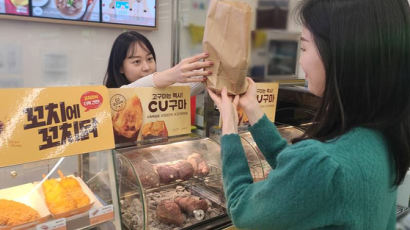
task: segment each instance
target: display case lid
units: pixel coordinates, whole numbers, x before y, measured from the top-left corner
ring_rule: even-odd
[[[132,185],[136,193],[142,188],[143,205],[145,210],[146,228],[151,229],[176,229],[188,227],[209,219],[226,215],[225,202],[222,184],[222,176],[220,152],[220,146],[210,138],[194,138],[192,139],[146,146],[124,148],[115,150],[118,159],[121,159],[123,167],[120,171],[121,177],[120,184]],[[199,204],[192,210],[184,204]],[[129,207],[125,207],[122,212],[128,212]],[[125,192],[121,193],[121,197],[126,196]],[[133,199],[138,201],[138,194]],[[130,219],[123,216],[123,219]]]

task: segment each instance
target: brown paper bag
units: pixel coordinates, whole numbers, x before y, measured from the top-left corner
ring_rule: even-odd
[[[246,78],[248,66],[248,58],[250,39],[251,8],[247,3],[241,2],[237,2],[230,0],[211,0],[208,12],[204,34],[203,43],[204,52],[208,52],[210,56],[208,60],[213,61],[214,65],[207,70],[212,71],[212,75],[208,77],[207,86],[219,94],[224,86],[228,88],[228,93],[232,95],[242,94],[246,92],[248,85]]]

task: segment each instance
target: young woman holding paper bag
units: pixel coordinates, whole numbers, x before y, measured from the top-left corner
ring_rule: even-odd
[[[206,81],[206,76],[210,75],[212,72],[208,70],[203,70],[203,68],[211,67],[214,64],[210,61],[200,61],[209,56],[207,53],[202,53],[192,57],[184,59],[180,63],[173,67],[164,71],[156,72],[156,56],[152,45],[146,37],[135,31],[130,31],[120,34],[116,39],[112,47],[104,83],[108,88],[157,87],[162,88],[177,83],[188,83],[191,87],[191,95],[195,95],[201,92],[204,88],[202,81]]]
[[[299,11],[303,25],[300,63],[305,72],[312,93],[323,99],[310,129],[291,146],[280,136],[276,128],[263,113],[256,100],[256,90],[253,81],[249,79],[249,88],[242,97],[229,98],[224,87],[221,97],[208,91],[219,108],[223,122],[221,142],[223,169],[223,180],[228,211],[235,225],[241,229],[297,229],[323,229],[376,230],[395,229],[397,186],[403,181],[410,164],[410,76],[410,8],[407,0],[303,0]],[[240,138],[237,134],[236,109],[237,103],[243,108],[251,123],[250,132],[273,169],[265,181],[253,183]]]

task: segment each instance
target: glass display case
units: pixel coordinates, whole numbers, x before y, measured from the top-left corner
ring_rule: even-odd
[[[196,137],[188,140],[176,141],[170,140],[166,143],[132,147],[115,150],[117,162],[117,174],[121,206],[122,222],[127,229],[178,229],[185,228],[218,229],[218,227],[231,225],[226,213],[225,200],[223,190],[220,154],[220,146],[214,141],[208,138],[200,138]]]
[[[265,179],[269,174],[272,169],[268,162],[266,160],[263,154],[258,147],[251,134],[247,129],[247,127],[243,126],[239,128],[241,140],[246,155],[248,160],[248,164],[250,168],[251,173],[255,182]],[[297,127],[285,125],[280,127],[279,125],[278,130],[281,136],[287,140],[288,144],[291,144],[292,139],[303,135],[304,131]],[[219,143],[221,133],[221,129],[217,127],[212,127],[210,130],[210,134],[211,138]]]
[[[121,229],[119,212],[118,197],[116,188],[115,173],[112,153],[108,150],[34,162],[0,168],[0,229],[81,229],[85,228],[104,229]]]

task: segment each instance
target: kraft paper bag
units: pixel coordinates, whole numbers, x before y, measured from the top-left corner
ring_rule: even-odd
[[[209,60],[214,62],[213,67],[206,69],[212,71],[212,75],[208,76],[207,87],[219,94],[224,86],[228,88],[228,94],[233,95],[242,94],[246,92],[248,85],[246,78],[248,66],[248,58],[250,39],[251,7],[247,3],[241,2],[237,2],[230,0],[211,0],[207,15],[203,41],[203,47],[204,51],[209,53]]]

